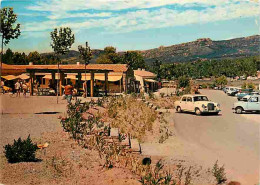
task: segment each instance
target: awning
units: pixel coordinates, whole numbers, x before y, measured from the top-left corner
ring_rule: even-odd
[[[7,80],[13,80],[19,78],[17,76],[11,75],[6,75],[8,76],[3,76],[1,77]]]
[[[108,80],[109,82],[113,82],[121,80],[122,76],[122,73],[118,74],[112,74],[114,73],[110,74],[109,72],[108,76]],[[94,75],[94,79],[96,80],[105,81],[105,74],[101,73],[99,73],[101,74],[97,73],[95,74]],[[86,80],[90,80],[91,78],[90,74],[86,74]],[[84,81],[85,81],[85,74],[82,74],[81,80]]]
[[[65,77],[66,79],[77,80],[79,79],[75,76],[77,75],[70,74],[67,74],[67,77]]]
[[[158,81],[151,79],[143,79],[147,82],[150,82],[157,83]]]
[[[25,80],[31,78],[29,76],[25,74],[22,74],[17,77],[23,80]]]
[[[52,75],[51,74],[47,74],[42,78],[47,79],[52,79]],[[55,74],[55,79],[59,79],[59,74]]]

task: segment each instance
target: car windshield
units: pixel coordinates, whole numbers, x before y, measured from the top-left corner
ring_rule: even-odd
[[[194,99],[194,101],[208,101],[208,98],[205,96],[195,96]]]

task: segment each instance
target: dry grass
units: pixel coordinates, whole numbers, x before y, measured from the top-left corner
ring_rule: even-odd
[[[144,102],[140,101],[139,102],[136,98],[129,96],[126,97],[122,98],[124,97],[115,98],[111,99],[109,104],[108,107],[108,115],[111,119],[111,123],[112,127],[116,127],[120,129],[120,132],[131,135],[131,137],[137,138],[140,142],[144,140],[144,137],[147,131],[152,131],[154,122],[157,119],[158,113],[147,106]]]

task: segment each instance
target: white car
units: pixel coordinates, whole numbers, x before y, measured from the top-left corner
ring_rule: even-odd
[[[174,108],[175,107],[177,112],[181,112],[185,111],[190,112],[195,112],[196,115],[200,115],[204,113],[208,113],[217,114],[221,111],[220,108],[220,104],[213,102],[209,101],[206,95],[183,95],[180,101],[176,101],[174,104]]]
[[[236,110],[235,111],[235,113],[240,114],[244,112],[252,112],[257,111],[255,112],[260,112],[260,95],[250,95],[252,96],[248,95],[251,97],[243,99],[243,101],[239,101],[235,103],[234,104],[232,109]]]

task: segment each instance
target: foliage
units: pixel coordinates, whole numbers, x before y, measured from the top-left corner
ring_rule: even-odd
[[[113,61],[110,60],[107,55],[101,55],[101,56],[97,58],[96,62],[99,64],[113,64]]]
[[[86,46],[85,48],[80,45],[79,44],[78,49],[82,59],[85,61],[85,64],[89,64],[89,60],[90,61],[92,57],[92,53],[90,47],[88,46],[88,42],[86,42]]]
[[[180,88],[184,87],[182,88],[187,88],[185,87],[189,86],[189,78],[185,76],[180,76],[178,79],[178,87]]]
[[[132,137],[136,138],[140,141],[143,141],[146,132],[152,130],[152,127],[155,120],[156,120],[157,114],[156,112],[148,107],[142,102],[137,100],[133,97],[129,96],[131,97],[119,97],[115,98],[115,97],[110,100],[108,107],[108,114],[110,118],[113,118],[111,123],[113,127],[116,127],[120,129],[120,132],[128,134],[129,133]],[[140,111],[135,111],[138,110]]]
[[[178,78],[185,75],[186,76],[192,78],[198,78],[209,77],[213,76],[218,77],[222,76],[232,77],[245,75],[246,76],[252,76],[256,75],[256,71],[259,70],[260,64],[260,57],[249,57],[245,58],[233,59],[211,60],[201,61],[180,63],[170,64],[164,64],[160,65],[160,70],[158,74],[158,70],[153,70],[153,68],[149,69],[162,77],[161,78],[167,79],[169,80],[173,78],[173,77]]]
[[[117,53],[116,52],[116,48],[111,46],[108,46],[104,48],[104,54],[98,57],[96,61],[97,63],[102,64],[113,64],[122,63],[122,57]]]
[[[11,39],[17,39],[21,33],[20,30],[20,25],[19,23],[15,25],[17,19],[17,15],[13,13],[13,8],[9,8],[6,7],[2,8],[0,12],[1,16],[1,29],[0,29],[2,36],[3,42],[6,46],[8,44]]]
[[[213,176],[216,178],[217,184],[221,184],[226,182],[227,180],[225,170],[224,165],[221,167],[219,167],[218,162],[218,160],[217,160],[213,167],[212,172]]]
[[[117,53],[116,52],[116,48],[112,46],[108,46],[104,48],[104,51],[106,55],[111,54]]]
[[[244,82],[241,87],[243,89],[255,89],[256,87],[254,83],[250,82]]]
[[[215,84],[222,87],[223,86],[227,84],[227,78],[223,75],[215,79]]]
[[[69,105],[68,103],[67,111],[68,117],[63,119],[62,120],[61,122],[65,131],[70,132],[71,132],[74,139],[78,138],[77,137],[77,134],[81,132],[79,131],[83,128],[82,127],[81,123],[83,120],[82,114],[88,110],[89,109],[89,105],[87,103],[81,104],[79,99],[75,102],[75,104],[70,103]]]
[[[72,32],[70,28],[68,27],[62,28],[62,26],[59,30],[56,28],[50,33],[52,41],[51,46],[56,54],[60,54],[63,55],[67,53],[68,53],[69,49],[74,42],[75,40],[74,34],[72,34]]]
[[[143,57],[141,53],[137,51],[127,51],[124,56],[124,63],[129,65],[131,68],[135,70],[139,68],[145,68],[145,62]]]
[[[5,151],[4,152],[7,159],[9,163],[26,162],[36,161],[35,154],[35,153],[38,148],[36,144],[33,144],[31,139],[30,138],[30,134],[25,141],[20,138],[16,141],[15,139],[13,145],[9,145],[9,144],[4,146]]]

